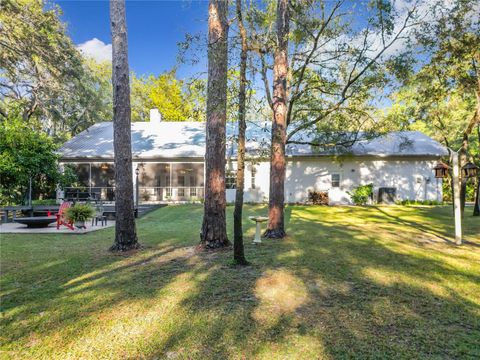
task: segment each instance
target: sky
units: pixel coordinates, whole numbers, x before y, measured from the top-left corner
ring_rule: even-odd
[[[136,1],[132,0],[126,2],[126,8],[130,69],[139,74],[158,74],[169,70],[177,64],[178,48],[177,43],[184,40],[187,33],[194,34],[205,33],[207,29],[208,1]],[[73,1],[58,0],[54,2],[63,10],[62,20],[67,23],[67,31],[75,44],[84,52],[98,60],[111,60],[111,38],[109,18],[109,1],[97,1],[81,0]],[[186,65],[179,65],[177,73],[178,78],[185,78],[205,70],[206,61],[202,61],[196,66]]]

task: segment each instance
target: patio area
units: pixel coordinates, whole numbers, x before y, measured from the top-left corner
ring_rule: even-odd
[[[85,234],[89,233],[114,226],[115,221],[109,220],[105,226],[101,226],[100,222],[96,225],[92,226],[90,221],[86,223],[86,229],[81,229],[75,228],[75,230],[71,230],[64,226],[57,230],[56,223],[51,224],[47,227],[41,228],[30,228],[25,225],[13,222],[9,223],[4,223],[0,225],[0,234],[12,233],[29,234],[81,234]]]

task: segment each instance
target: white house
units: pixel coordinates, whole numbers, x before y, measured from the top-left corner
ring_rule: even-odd
[[[329,204],[347,204],[351,201],[348,192],[353,190],[356,186],[373,183],[375,197],[379,200],[388,198],[398,200],[442,200],[442,182],[433,176],[433,168],[440,157],[447,155],[446,149],[437,142],[420,132],[397,132],[371,139],[360,139],[341,154],[332,151],[321,152],[309,145],[287,145],[287,166],[285,188],[286,203],[302,203],[307,201],[309,191],[328,191]],[[135,185],[138,180],[140,202],[179,202],[200,200],[204,193],[205,124],[197,122],[162,122],[158,112],[152,111],[151,122],[132,122],[133,179]],[[113,122],[102,122],[92,126],[64,144],[60,150],[61,164],[71,166],[75,169],[81,186],[91,193],[96,193],[108,202],[114,200],[113,141]],[[247,123],[247,162],[245,184],[245,202],[263,202],[268,200],[269,180],[268,144],[270,139],[270,123]],[[235,165],[236,151],[235,145],[236,123],[227,123],[227,201],[233,202],[235,197]],[[309,135],[301,132],[296,139],[306,139]],[[134,172],[138,168],[138,177]]]

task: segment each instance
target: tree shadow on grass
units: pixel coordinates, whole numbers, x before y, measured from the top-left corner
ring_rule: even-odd
[[[250,270],[240,270],[222,266],[201,282],[202,291],[182,301],[182,306],[189,309],[193,314],[216,313],[217,317],[205,326],[205,322],[190,322],[176,328],[154,353],[159,356],[175,350],[182,354],[182,345],[198,332],[204,334],[201,338],[204,347],[197,350],[200,357],[220,358],[261,356],[265,346],[271,351],[270,357],[287,356],[301,338],[311,339],[310,348],[298,357],[391,357],[445,357],[474,356],[477,351],[474,334],[478,334],[479,305],[447,285],[438,285],[446,278],[460,278],[469,283],[478,284],[480,277],[454,269],[434,258],[410,256],[401,252],[396,252],[377,241],[375,235],[365,237],[364,232],[351,226],[341,228],[323,224],[314,232],[310,222],[296,216],[288,233],[303,240],[297,242],[291,239],[283,242],[266,241],[267,250],[252,258],[256,265]],[[302,300],[289,305],[281,289],[293,281],[292,289]],[[371,269],[378,269],[385,278],[370,275]],[[259,288],[259,282],[266,279],[272,287]],[[277,275],[279,281],[272,280],[272,273]]]
[[[54,337],[59,330],[64,338],[53,343],[58,348],[48,350],[60,357],[70,354],[77,355],[91,345],[87,358],[105,356],[131,358],[210,358],[255,357],[278,358],[366,357],[399,358],[446,357],[457,358],[477,355],[475,342],[479,334],[479,304],[465,289],[480,283],[480,276],[471,270],[457,269],[420,249],[408,254],[398,241],[390,244],[383,239],[381,231],[392,219],[383,213],[375,213],[375,221],[380,225],[368,233],[363,226],[320,219],[312,220],[306,210],[287,207],[287,238],[282,241],[268,240],[258,247],[246,240],[246,254],[253,265],[249,267],[232,267],[230,252],[192,254],[189,249],[167,246],[152,248],[129,258],[109,257],[94,268],[77,267],[65,277],[51,280],[48,290],[35,289],[25,297],[12,296],[7,304],[13,314],[9,319],[7,340],[11,345],[16,341],[28,346],[33,353],[44,337]],[[253,234],[253,224],[248,223],[248,216],[259,207],[245,210],[245,230],[249,237]],[[38,344],[29,344],[32,332],[38,334]],[[56,264],[57,272],[66,266],[64,262]],[[95,341],[91,331],[100,333]],[[82,259],[83,265],[90,264],[87,259]],[[47,314],[48,320],[41,316],[42,311]]]

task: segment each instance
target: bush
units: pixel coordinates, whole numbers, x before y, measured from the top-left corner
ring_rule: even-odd
[[[56,199],[43,199],[41,200],[32,200],[32,205],[39,205],[37,206],[44,205],[55,205],[57,204]]]
[[[402,205],[406,206],[413,205],[425,205],[434,206],[443,205],[443,202],[438,201],[434,200],[412,200],[407,199],[396,202],[398,205]]]
[[[371,199],[373,195],[373,184],[368,184],[366,185],[361,185],[357,187],[351,192],[347,192],[350,196],[352,200],[355,205],[366,205],[369,199]]]
[[[95,212],[93,208],[90,205],[86,204],[76,204],[66,210],[66,214],[65,215],[68,220],[73,222],[80,221],[85,221],[94,216]]]
[[[314,205],[328,205],[329,201],[328,194],[328,192],[313,191],[309,191],[308,194],[308,198],[310,203]]]
[[[61,173],[57,163],[59,156],[56,152],[57,147],[52,138],[44,133],[33,130],[20,116],[16,117],[14,113],[5,121],[0,121],[0,204],[5,205],[22,203],[28,195],[30,179],[32,183],[32,198],[49,197],[55,193],[56,185],[67,186],[74,180],[74,173],[68,170],[65,175]]]

